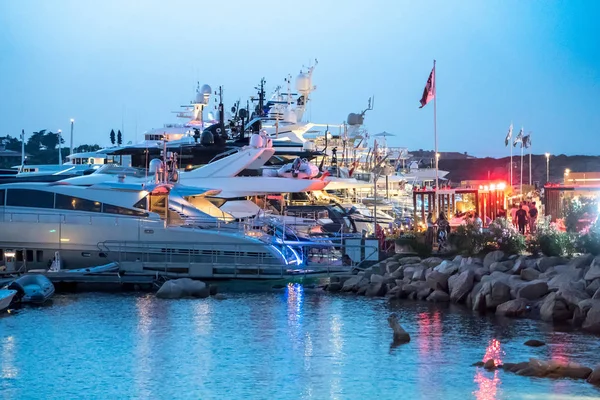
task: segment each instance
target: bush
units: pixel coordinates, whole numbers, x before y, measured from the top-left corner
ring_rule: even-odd
[[[458,226],[449,236],[449,244],[456,249],[458,253],[465,255],[474,255],[479,253],[484,247],[486,243],[486,237],[471,220],[467,220],[467,224]]]
[[[504,218],[496,218],[489,226],[488,240],[496,244],[499,250],[509,254],[519,254],[526,249],[526,244],[525,237],[519,233],[513,225]]]
[[[424,258],[431,256],[432,250],[431,246],[426,243],[425,233],[417,233],[409,233],[401,235],[394,240],[399,245],[405,246],[409,246],[419,257]]]
[[[598,218],[589,228],[587,232],[583,233],[580,237],[578,242],[578,246],[581,251],[585,253],[590,253],[594,255],[600,255],[600,218]]]
[[[574,198],[570,198],[564,199],[563,208],[564,216],[564,222],[567,232],[579,232],[587,228],[587,226],[590,222],[595,220],[598,213],[598,201],[594,198],[576,197]]]
[[[576,241],[572,233],[564,232],[557,229],[556,225],[550,222],[550,217],[548,216],[540,219],[537,225],[537,229],[531,240],[529,248],[534,254],[540,252],[547,256],[559,256],[572,255],[576,249]]]

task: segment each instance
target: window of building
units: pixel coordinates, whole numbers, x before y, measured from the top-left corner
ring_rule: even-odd
[[[0,206],[3,206],[5,203],[5,190],[0,190]]]
[[[129,209],[121,207],[108,204],[104,204],[103,207],[103,211],[104,213],[124,215],[144,217],[148,217],[148,213],[136,210]]]
[[[56,208],[59,209],[71,210],[91,212],[101,212],[102,208],[102,203],[90,200],[61,194],[56,194]]]
[[[54,193],[39,190],[23,189],[8,189],[6,201],[6,205],[11,206],[43,208],[54,208]]]
[[[43,262],[44,260],[43,255],[43,251],[41,250],[37,250],[36,253],[36,261],[39,262]]]
[[[22,262],[23,260],[23,251],[21,250],[17,250],[15,255],[16,257],[16,261],[18,262]]]
[[[29,262],[33,262],[34,258],[33,257],[33,250],[26,250],[26,261]]]

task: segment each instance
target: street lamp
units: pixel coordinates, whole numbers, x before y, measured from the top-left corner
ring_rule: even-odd
[[[571,171],[567,168],[566,170],[565,168],[564,177],[564,184],[568,183],[567,182],[567,179]]]
[[[549,181],[549,165],[550,153],[545,153],[546,160],[547,172],[547,176],[546,183],[550,182]]]
[[[62,134],[62,130],[60,129],[58,129],[58,151],[59,165],[62,165],[62,157],[61,146]]]
[[[70,120],[70,155],[74,154],[73,153],[73,136],[74,124],[74,120],[72,117]]]

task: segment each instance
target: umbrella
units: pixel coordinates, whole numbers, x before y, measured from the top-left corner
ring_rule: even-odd
[[[389,133],[385,131],[382,132],[374,135],[374,137],[385,137],[396,136],[395,134]]]

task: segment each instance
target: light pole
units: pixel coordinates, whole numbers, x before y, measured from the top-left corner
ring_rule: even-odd
[[[70,155],[74,154],[73,153],[74,148],[73,147],[73,136],[74,124],[74,120],[72,117],[70,120]]]
[[[58,151],[59,165],[62,165],[62,154],[61,147],[62,135],[62,131],[60,128],[58,131]]]
[[[564,176],[564,183],[566,186],[567,180],[567,179],[570,173],[570,169],[566,168],[568,169],[565,169]]]
[[[547,172],[546,183],[550,182],[549,181],[549,167],[550,153],[545,153],[546,160]]]

